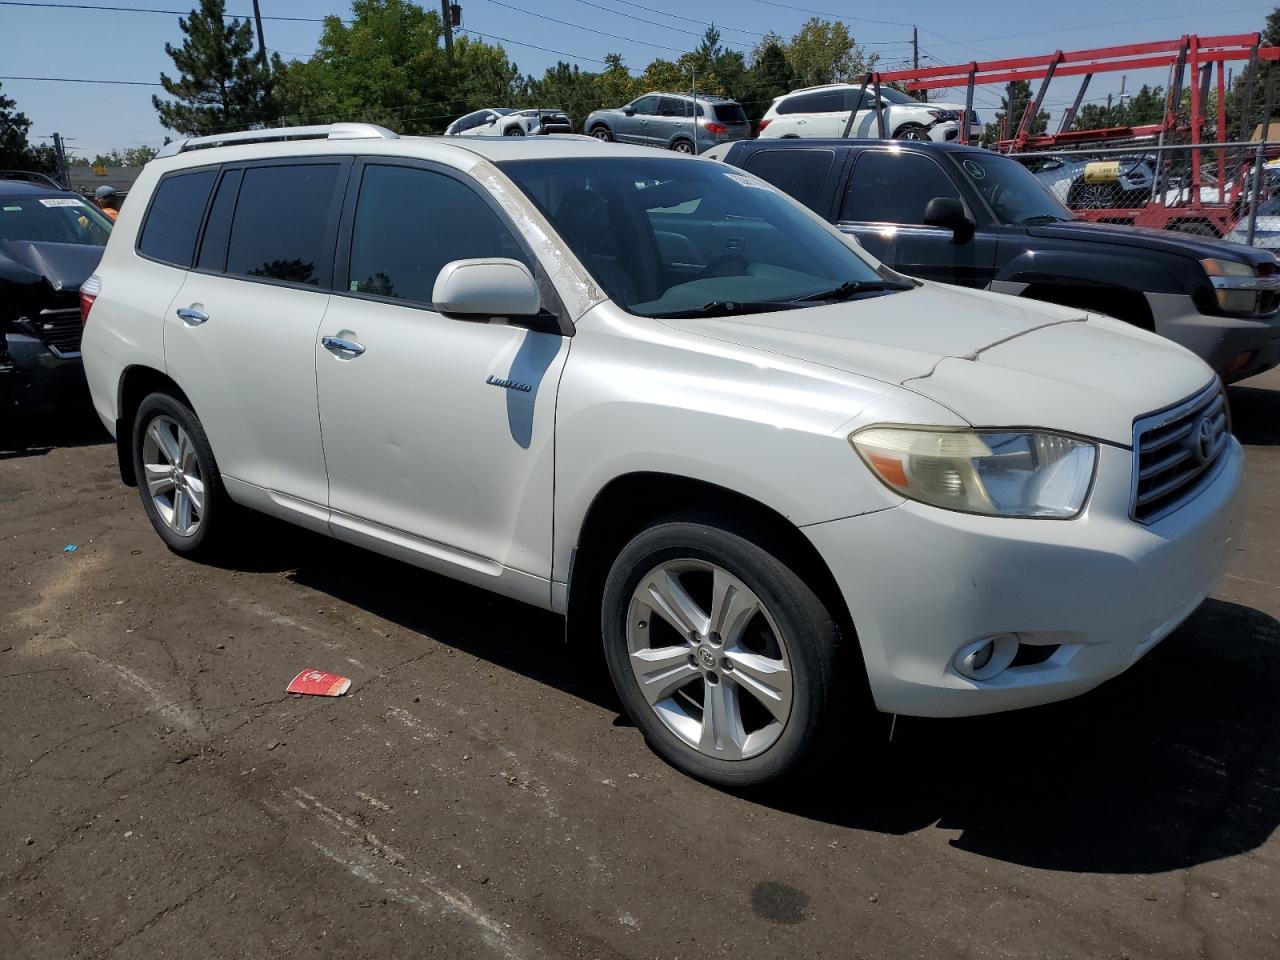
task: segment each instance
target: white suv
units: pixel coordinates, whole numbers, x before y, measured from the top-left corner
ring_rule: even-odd
[[[161,539],[181,555],[226,548],[255,510],[566,615],[570,635],[603,652],[625,709],[657,752],[684,771],[725,786],[769,782],[840,741],[874,737],[879,712],[951,717],[1021,707],[1076,695],[1121,672],[1173,630],[1204,598],[1229,548],[1242,463],[1219,384],[1205,363],[1175,344],[1106,317],[900,277],[767,182],[724,164],[581,139],[400,138],[375,126],[341,125],[178,141],[145,168],[84,293],[84,362],[97,412],[117,439],[121,466]],[[477,624],[524,643],[518,623]]]
[[[862,85],[832,84],[796,90],[775,99],[759,124],[759,138],[833,138],[842,136]],[[960,118],[965,109],[963,104],[921,102],[891,87],[881,87],[881,97],[886,136],[895,139],[952,141],[958,138]],[[878,137],[874,90],[868,86],[863,92],[850,136],[862,138]],[[969,140],[975,144],[982,135],[982,126],[976,113],[971,110]]]

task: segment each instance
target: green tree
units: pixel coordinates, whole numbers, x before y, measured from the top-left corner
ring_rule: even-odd
[[[200,8],[178,22],[186,39],[179,48],[167,43],[164,50],[180,73],[176,80],[162,73],[159,80],[172,101],[153,96],[152,101],[163,126],[183,134],[199,135],[264,125],[276,116],[270,75],[255,51],[253,26],[248,20],[228,21],[224,18],[224,0],[201,0]]]
[[[995,116],[995,120],[986,126],[982,139],[983,145],[991,145],[1006,136],[1012,138],[1016,134],[1025,112],[1033,99],[1030,82],[1025,80],[1015,80],[1008,83],[1000,107]],[[1029,124],[1029,132],[1033,134],[1044,133],[1048,128],[1049,113],[1041,109]],[[1006,116],[1008,120],[1007,130],[1003,129]]]
[[[774,99],[789,91],[796,85],[795,74],[787,58],[781,38],[774,34],[768,34],[753,51],[751,65],[743,81],[743,87],[740,97],[748,116],[754,120],[760,119],[767,110]]]
[[[542,78],[536,79],[531,77],[527,79],[523,102],[530,106],[562,109],[580,122],[591,112],[601,106],[599,75],[583,71],[576,65],[558,62],[555,66],[546,70]]]
[[[1268,102],[1271,102],[1273,117],[1280,97],[1280,61],[1260,61],[1255,68],[1245,67],[1236,79],[1227,103],[1228,133],[1227,140],[1239,136],[1243,126],[1247,139],[1262,121]],[[1276,7],[1267,17],[1262,32],[1262,46],[1280,45],[1280,7]],[[1250,99],[1248,120],[1241,116],[1246,96]]]
[[[623,62],[622,56],[613,52],[605,56],[606,69],[594,77],[597,94],[597,107],[618,107],[631,101],[642,92],[637,82]],[[581,120],[585,118],[584,114],[575,118]]]
[[[16,110],[16,101],[0,92],[0,169],[16,169],[48,174],[56,177],[58,173],[56,157],[52,148],[46,145],[31,145],[27,139],[32,122],[21,112]]]
[[[856,43],[844,22],[823,20],[815,17],[806,22],[785,47],[786,57],[794,74],[797,85],[803,87],[840,82],[852,82],[872,68],[878,59],[878,55],[869,55]]]

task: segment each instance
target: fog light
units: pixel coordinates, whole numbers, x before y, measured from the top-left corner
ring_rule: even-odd
[[[989,680],[1005,670],[1017,654],[1019,643],[1017,635],[1009,633],[997,635],[970,642],[959,650],[953,660],[954,667],[959,674],[972,680]]]

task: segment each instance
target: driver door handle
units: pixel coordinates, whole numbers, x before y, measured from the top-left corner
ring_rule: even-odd
[[[206,322],[209,318],[207,314],[197,309],[180,307],[176,309],[176,315],[184,321],[188,326],[198,326]]]
[[[322,345],[336,355],[348,354],[353,357],[363,354],[366,348],[360,343],[332,336],[324,336],[320,339]]]

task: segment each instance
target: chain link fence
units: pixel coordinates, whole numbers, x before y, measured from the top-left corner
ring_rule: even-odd
[[[1237,142],[1212,144],[1164,146],[1151,145],[1016,153],[1011,156],[1026,165],[1043,184],[1077,216],[1094,221],[1135,225],[1223,239],[1274,250],[1280,255],[1280,142]]]

